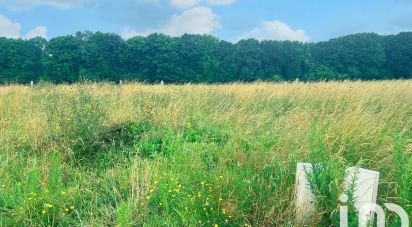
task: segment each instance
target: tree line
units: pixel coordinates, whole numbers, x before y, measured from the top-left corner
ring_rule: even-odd
[[[118,34],[85,31],[48,40],[39,37],[28,40],[0,38],[0,83],[27,83],[31,81],[47,81],[55,83],[71,83],[84,80],[97,81],[115,81],[124,80],[143,81],[153,83],[163,81],[167,83],[221,83],[237,81],[249,82],[258,80],[269,81],[289,81],[297,79],[303,81],[360,79],[364,80],[412,78],[412,32],[406,32],[395,35],[382,36],[372,33],[364,33],[351,35],[315,43],[307,43],[288,41],[260,41],[253,39],[241,40],[236,43],[227,42],[210,35],[194,35],[186,34],[180,37],[172,37],[161,34],[152,34],[146,37],[134,37],[124,41]]]

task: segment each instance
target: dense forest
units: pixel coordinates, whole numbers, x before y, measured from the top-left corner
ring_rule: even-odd
[[[28,40],[0,38],[0,83],[27,83],[31,81],[48,81],[56,83],[70,83],[84,80],[97,81],[112,81],[127,80],[153,82],[163,81],[167,83],[200,82],[223,82],[242,81],[246,82],[258,80],[270,81],[291,80],[298,78],[302,81],[360,79],[366,80],[412,78],[412,32],[407,32],[396,35],[382,36],[372,33],[356,34],[316,43],[306,43],[286,41],[258,41],[253,39],[243,40],[236,43],[228,42],[209,35],[184,35],[180,37],[171,37],[160,34],[153,34],[146,37],[135,37],[125,40],[116,34],[96,32],[78,32],[78,34],[58,37],[49,40],[38,38]]]

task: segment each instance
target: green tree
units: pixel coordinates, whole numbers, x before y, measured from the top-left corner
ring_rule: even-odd
[[[84,63],[85,55],[85,51],[84,46],[81,40],[77,37],[69,35],[71,36],[63,36],[55,38],[49,41],[49,42],[45,49],[45,66],[46,70],[45,74],[47,79],[54,82],[66,82],[70,83],[75,82],[80,80],[80,69]]]
[[[83,41],[84,51],[84,61],[82,65],[82,73],[80,77],[91,80],[103,80],[116,81],[123,79],[123,75],[127,73],[125,65],[127,46],[126,42],[118,35],[111,33],[103,33],[99,32],[93,33],[87,32],[85,33],[78,33],[75,37]]]
[[[404,32],[399,34],[395,36],[389,36],[385,38],[385,51],[387,59],[387,66],[391,75],[393,75],[393,78],[412,78],[412,32],[407,32],[409,33]]]

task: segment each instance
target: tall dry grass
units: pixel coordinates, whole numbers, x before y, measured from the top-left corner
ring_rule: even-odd
[[[325,166],[329,166],[332,174],[354,165],[380,171],[381,178],[378,203],[391,202],[401,204],[411,215],[412,187],[412,81],[384,81],[380,82],[341,82],[298,84],[274,84],[266,83],[219,85],[160,85],[126,84],[122,86],[108,84],[40,85],[34,87],[10,86],[0,88],[0,225],[57,225],[103,226],[107,225],[192,226],[237,226],[242,225],[259,226],[294,225],[294,173],[297,162],[317,161],[312,158],[323,154]],[[313,225],[332,225],[337,223],[334,215],[320,215]],[[338,207],[337,203],[326,203],[318,213],[336,214]],[[339,197],[341,181],[336,181],[337,192],[329,191],[327,195],[331,202]],[[388,224],[400,223],[393,214],[387,220]]]

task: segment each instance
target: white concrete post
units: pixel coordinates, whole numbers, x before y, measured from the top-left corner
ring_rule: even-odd
[[[353,196],[355,201],[354,200],[354,205],[357,210],[361,211],[363,207],[369,204],[376,204],[378,188],[379,180],[379,172],[361,168],[355,167],[351,167],[346,170],[346,174],[345,185],[346,190],[351,190],[349,189],[354,188]],[[370,210],[368,216],[367,214],[367,219],[373,222],[371,219],[374,212],[373,210]]]
[[[309,183],[307,179],[307,173],[312,173],[312,164],[308,163],[297,163],[296,180],[296,212],[297,222],[300,224],[306,224],[312,218],[315,213],[316,209],[315,204],[315,197],[311,190]]]

